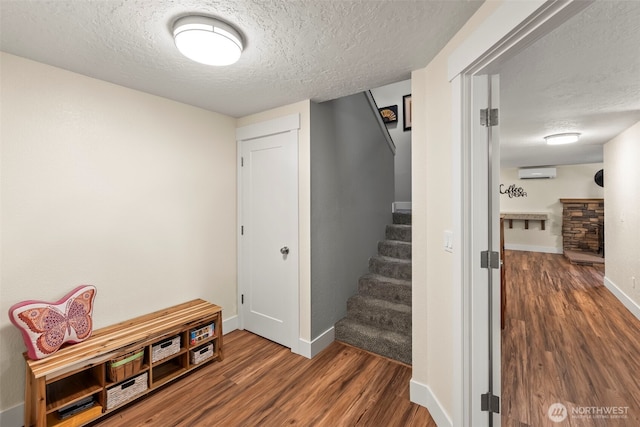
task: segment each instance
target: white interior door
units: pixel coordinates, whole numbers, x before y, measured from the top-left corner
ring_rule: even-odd
[[[296,344],[298,303],[298,172],[297,153],[298,133],[296,129],[284,132],[262,136],[241,141],[241,203],[240,264],[239,279],[241,323],[243,328],[293,349]]]
[[[499,411],[499,399],[501,392],[500,316],[499,203],[499,187],[500,165],[498,122],[499,81],[498,76],[481,75],[472,78],[472,116],[471,179],[472,243],[471,258],[472,262],[471,297],[471,359],[473,375],[471,387],[472,393],[472,418],[474,426],[499,426],[501,422]]]

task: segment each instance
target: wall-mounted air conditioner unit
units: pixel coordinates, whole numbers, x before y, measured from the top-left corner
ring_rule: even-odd
[[[519,179],[547,179],[556,178],[556,167],[545,167],[543,168],[523,168],[519,169]]]

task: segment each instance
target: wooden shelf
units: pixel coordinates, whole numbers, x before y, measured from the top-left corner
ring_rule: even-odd
[[[223,359],[222,342],[222,311],[220,307],[202,300],[195,300],[95,331],[92,337],[85,341],[62,349],[47,358],[39,360],[26,359],[25,414],[24,426],[53,427],[76,427],[84,425],[100,417],[105,413],[110,413],[161,386],[206,363]],[[133,350],[143,348],[145,352],[142,366],[136,371],[119,381],[107,381],[106,374],[108,365],[112,360],[127,354]],[[146,372],[147,382],[138,379],[135,387],[147,387],[144,391],[140,390],[124,403],[106,411],[107,401],[114,394],[112,388]],[[181,335],[181,346],[178,352],[154,363],[150,363],[152,346],[163,342],[175,335]],[[94,397],[96,405],[63,420],[59,419],[56,411],[90,396]],[[213,342],[214,356],[194,365],[190,365],[189,350]],[[191,346],[188,340],[190,331],[211,324],[215,324],[214,335]],[[129,365],[127,369],[134,371],[139,367]]]
[[[182,347],[179,352],[176,353],[154,362],[152,362],[152,366],[154,369],[158,366],[170,361],[186,353],[189,350],[185,347]]]
[[[181,375],[187,371],[186,360],[183,352],[182,362],[180,359],[174,358],[153,368],[152,386],[157,387]]]
[[[207,344],[211,342],[214,342],[218,339],[217,334],[212,335],[214,336],[205,339],[201,341],[197,342],[193,344],[189,344],[189,349],[197,348]]]
[[[529,221],[540,221],[541,225],[541,230],[545,230],[545,223],[548,219],[548,213],[503,213],[499,216],[503,219],[509,221],[509,228],[512,229],[514,220],[524,220],[525,229],[529,229]]]
[[[604,198],[563,198],[559,199],[561,203],[576,203],[580,204],[589,203],[600,203],[604,202]]]
[[[140,370],[136,372],[131,375],[126,377],[119,381],[112,381],[108,380],[106,381],[105,386],[107,388],[111,387],[117,384],[128,380],[129,379],[134,377],[144,372],[150,371],[149,370],[149,365],[145,364],[143,365],[142,365]]]
[[[59,419],[55,413],[51,413],[47,415],[47,426],[54,427],[75,427],[83,425],[101,416],[103,412],[102,406],[98,405],[94,405],[94,406],[66,419]]]
[[[103,386],[99,382],[89,371],[84,371],[71,376],[66,377],[63,379],[50,384],[46,386],[47,400],[46,412],[49,413],[80,400],[102,390]]]

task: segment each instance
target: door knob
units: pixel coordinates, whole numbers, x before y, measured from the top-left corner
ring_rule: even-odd
[[[280,249],[281,254],[285,255],[289,254],[289,248],[286,246],[285,246]]]

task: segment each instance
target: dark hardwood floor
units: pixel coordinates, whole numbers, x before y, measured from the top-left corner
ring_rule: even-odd
[[[282,426],[287,425],[310,426],[408,426],[437,427],[426,408],[409,402],[409,383],[412,368],[340,343],[336,341],[312,360],[293,354],[286,348],[245,331],[234,331],[224,336],[225,361],[204,366],[191,374],[94,424],[101,427],[116,426],[247,426]]]
[[[603,284],[603,272],[599,268],[572,265],[561,255],[511,251],[506,251],[505,257],[507,294],[506,323],[502,336],[502,425],[508,427],[577,426],[640,427],[640,323]],[[562,403],[568,409],[568,417],[560,423],[552,422],[546,413],[552,403]],[[605,418],[602,411],[614,411],[627,418]]]

